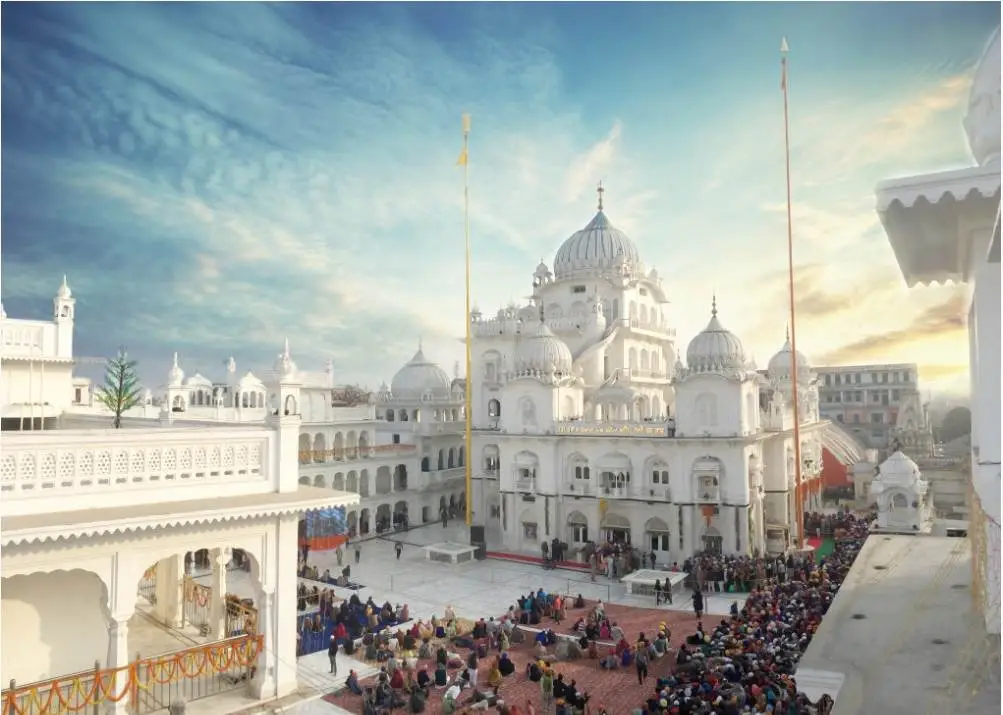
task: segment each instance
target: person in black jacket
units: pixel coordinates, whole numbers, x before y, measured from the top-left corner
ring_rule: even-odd
[[[698,588],[693,590],[692,599],[693,607],[697,620],[701,620],[704,610],[704,600],[701,592]]]

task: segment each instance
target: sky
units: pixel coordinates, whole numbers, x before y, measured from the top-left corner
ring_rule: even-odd
[[[473,303],[487,314],[530,295],[533,269],[594,216],[597,182],[603,181],[606,215],[635,241],[645,264],[659,269],[682,350],[707,321],[714,292],[721,319],[762,367],[783,343],[787,318],[785,178],[779,47],[789,40],[791,153],[799,349],[816,364],[918,362],[924,386],[937,393],[967,388],[964,297],[957,285],[907,289],[874,209],[874,186],[882,179],[972,164],[961,127],[972,71],[1001,14],[999,3],[439,4],[5,3],[2,12],[2,202],[0,294],[9,317],[43,319],[51,316],[53,295],[65,273],[77,301],[76,354],[103,358],[125,346],[150,386],[162,385],[175,350],[186,372],[221,378],[225,358],[235,356],[239,371],[271,365],[287,336],[300,370],[318,370],[333,359],[338,381],[377,387],[411,357],[419,343],[451,373],[464,354],[463,178],[457,167],[463,111],[472,115],[469,176]]]

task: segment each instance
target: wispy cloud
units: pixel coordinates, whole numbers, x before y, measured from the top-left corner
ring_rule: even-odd
[[[217,365],[231,352],[245,364],[270,363],[286,335],[304,368],[334,358],[342,379],[377,384],[412,354],[418,335],[447,370],[460,355],[463,329],[463,179],[454,164],[460,145],[460,113],[472,113],[470,184],[474,300],[486,313],[529,293],[532,268],[593,216],[596,182],[603,180],[610,219],[634,238],[646,263],[659,269],[673,303],[682,344],[705,324],[711,291],[717,289],[725,321],[760,356],[779,348],[785,316],[786,214],[775,67],[762,65],[760,49],[736,34],[731,55],[707,64],[703,72],[730,84],[714,86],[652,63],[667,51],[659,39],[640,40],[622,57],[605,57],[601,68],[579,50],[589,25],[609,23],[598,6],[567,12],[544,6],[418,8],[290,3],[267,5],[15,5],[4,9],[3,295],[8,314],[43,315],[62,273],[68,273],[78,300],[78,346],[89,355],[108,354],[124,343],[141,359],[147,380],[158,382],[175,348],[199,365]],[[819,102],[795,99],[795,260],[808,266],[797,280],[807,352],[863,361],[874,349],[844,350],[865,325],[881,331],[914,320],[933,299],[905,291],[873,210],[872,187],[899,163],[965,160],[958,125],[966,75],[956,67],[915,76],[911,25],[877,87],[862,81]],[[620,15],[639,29],[656,17],[640,5]],[[861,312],[874,304],[894,306],[895,318]],[[687,39],[699,45],[702,20],[694,20]],[[685,20],[658,16],[668,27]],[[972,36],[958,31],[959,47]]]
[[[963,341],[967,328],[964,316],[966,305],[964,293],[958,290],[945,301],[931,306],[919,313],[905,326],[895,330],[871,334],[835,349],[825,354],[822,359],[828,363],[837,364],[852,360],[885,361],[888,356],[899,351],[903,345],[914,345],[924,339],[935,337],[941,341],[945,339]]]

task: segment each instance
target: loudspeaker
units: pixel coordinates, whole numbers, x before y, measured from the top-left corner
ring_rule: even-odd
[[[482,543],[486,541],[484,533],[485,533],[485,527],[478,525],[470,525],[470,539],[471,545],[477,545],[478,543]]]

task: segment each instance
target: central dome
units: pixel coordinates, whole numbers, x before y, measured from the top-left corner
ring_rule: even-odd
[[[448,397],[450,393],[451,381],[447,373],[435,363],[427,359],[420,346],[413,358],[397,372],[391,382],[391,394],[395,397],[401,397],[418,399],[423,395],[430,392],[437,397]]]
[[[590,223],[567,239],[557,251],[554,262],[554,274],[557,279],[567,278],[581,272],[613,270],[621,259],[635,266],[641,263],[637,247],[627,235],[612,225],[601,208]]]

